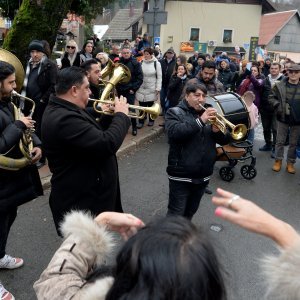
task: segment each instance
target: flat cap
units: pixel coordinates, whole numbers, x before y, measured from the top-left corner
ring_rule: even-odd
[[[300,71],[300,65],[298,64],[293,64],[287,69],[290,71]]]

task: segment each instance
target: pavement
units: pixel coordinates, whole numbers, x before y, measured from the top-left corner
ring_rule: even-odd
[[[144,127],[138,130],[137,136],[132,136],[131,131],[131,126],[124,140],[122,145],[117,153],[117,158],[122,156],[133,152],[139,148],[140,146],[158,136],[164,132],[164,128],[158,125],[164,123],[164,120],[162,116],[159,116],[155,121],[152,127],[147,126],[147,122],[146,121]],[[43,188],[46,189],[50,187],[50,181],[52,175],[47,165],[46,165],[39,169],[40,178],[42,182]],[[255,140],[263,140],[263,131],[261,121],[255,129]]]
[[[159,116],[155,121],[153,126],[147,126],[147,120],[145,123],[144,127],[138,130],[136,137],[131,134],[131,126],[120,148],[117,153],[117,158],[133,152],[139,148],[142,145],[150,141],[164,132],[164,127],[158,125],[164,123],[164,120],[162,116]],[[39,172],[42,183],[44,189],[50,188],[50,182],[52,175],[47,164],[38,170]]]

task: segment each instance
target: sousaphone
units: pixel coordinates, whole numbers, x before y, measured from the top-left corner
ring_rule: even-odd
[[[21,169],[30,164],[31,164],[31,152],[33,147],[32,138],[32,129],[26,129],[19,143],[20,152],[22,153],[23,157],[17,158],[13,158],[9,157],[10,152],[15,146],[6,153],[0,154],[0,169],[4,169],[14,171]],[[15,55],[8,51],[4,49],[0,48],[0,60],[11,64],[15,69],[17,91],[21,90],[25,76],[25,72],[21,62]],[[32,106],[30,113],[32,115],[35,108],[35,104],[33,100],[29,98],[23,96],[14,91],[13,90],[12,95],[18,97],[30,102]],[[19,120],[23,115],[20,108],[13,104],[14,114],[14,119]]]
[[[19,92],[21,89],[22,88],[25,76],[25,72],[21,62],[15,55],[8,51],[2,48],[0,48],[0,60],[9,63],[14,66],[14,67],[16,71],[16,82],[17,86],[16,90]]]

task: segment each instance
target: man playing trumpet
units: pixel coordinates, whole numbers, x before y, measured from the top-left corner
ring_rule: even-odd
[[[114,104],[114,117],[103,115],[99,123],[85,110],[91,92],[88,79],[84,70],[77,67],[71,67],[59,71],[56,87],[56,96],[52,96],[44,114],[42,125],[42,138],[49,164],[50,169],[53,174],[51,180],[52,188],[49,201],[54,221],[58,233],[60,236],[59,225],[65,213],[73,209],[89,211],[96,215],[104,211],[113,211],[122,212],[117,161],[116,154],[126,136],[130,123],[126,98],[116,98]],[[112,109],[108,107],[102,107],[103,110]]]
[[[230,140],[229,132],[224,135],[216,126],[209,123],[216,118],[216,109],[212,107],[204,108],[207,90],[204,85],[197,83],[187,83],[184,98],[177,106],[168,110],[165,117],[165,126],[167,133],[169,145],[168,165],[167,170],[169,177],[169,199],[167,215],[181,215],[189,219],[196,213],[207,185],[213,172],[213,168],[216,158],[216,143],[223,145],[228,144]]]

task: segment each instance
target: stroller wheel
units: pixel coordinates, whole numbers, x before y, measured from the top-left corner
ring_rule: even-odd
[[[243,166],[242,166],[240,170],[241,174],[245,179],[250,180],[254,178],[255,176],[256,178],[257,173],[256,169],[253,166],[249,165],[245,165]]]
[[[222,179],[223,180],[228,182],[232,181],[234,177],[234,173],[232,169],[233,168],[227,167],[221,167],[219,171],[219,174]]]

